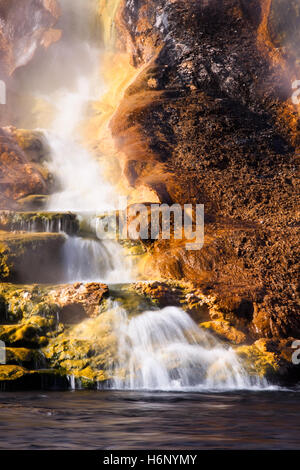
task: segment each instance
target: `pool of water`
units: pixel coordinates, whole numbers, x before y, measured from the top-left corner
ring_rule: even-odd
[[[88,449],[92,450],[183,449],[300,449],[300,393],[296,390],[278,391],[251,392],[247,391],[216,393],[169,393],[100,391],[52,392],[30,392],[0,393],[0,449]]]

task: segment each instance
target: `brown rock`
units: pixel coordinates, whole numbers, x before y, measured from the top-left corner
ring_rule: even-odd
[[[51,291],[49,295],[52,300],[61,307],[60,316],[60,321],[63,323],[78,323],[88,317],[94,317],[99,315],[99,308],[104,299],[108,296],[109,291],[107,285],[98,283],[89,283],[85,284],[79,283],[74,283],[76,284],[63,286],[55,290]]]
[[[126,158],[124,170],[130,184],[138,189],[140,185],[147,186],[157,193],[162,202],[205,204],[205,244],[202,250],[190,253],[178,243],[161,241],[154,243],[146,266],[150,279],[154,272],[161,277],[191,281],[207,293],[214,293],[221,299],[239,298],[246,310],[234,307],[229,315],[231,324],[254,337],[285,338],[300,335],[300,317],[298,313],[297,281],[299,192],[297,186],[300,141],[299,126],[299,109],[291,103],[291,82],[296,79],[299,62],[298,33],[290,36],[291,26],[298,32],[299,1],[278,0],[262,1],[230,0],[205,2],[149,0],[133,3],[125,0],[121,5],[118,16],[118,27],[122,43],[131,57],[131,63],[141,71],[127,90],[111,122],[111,128],[118,148]]]
[[[60,14],[58,3],[54,0],[27,0],[25,4],[22,0],[2,0],[0,6],[0,17],[3,21],[0,27],[0,78],[9,77],[18,67],[26,65],[33,57],[40,45],[48,48],[50,36],[49,35],[47,44],[43,44],[43,38],[56,22]]]
[[[33,194],[47,194],[48,190],[47,183],[38,167],[35,163],[30,161],[28,157],[11,135],[9,129],[0,129],[0,186],[1,192],[0,203],[0,207],[6,209],[13,209],[17,208],[17,200]]]
[[[63,269],[61,251],[63,245],[65,241],[65,236],[60,233],[39,233],[21,232],[17,233],[0,231],[0,281],[10,281],[19,283],[42,282],[49,283],[57,281]]]
[[[216,321],[206,322],[199,325],[200,327],[208,330],[215,334],[223,340],[226,340],[234,344],[242,344],[246,342],[246,336],[243,332],[238,330],[232,326],[231,326],[229,322],[218,320]]]

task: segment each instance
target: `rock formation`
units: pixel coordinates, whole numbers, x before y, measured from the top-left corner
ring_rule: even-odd
[[[17,131],[13,128],[0,128],[0,186],[1,190],[0,199],[0,207],[6,209],[15,209],[25,207],[34,207],[34,201],[39,195],[42,203],[43,197],[49,194],[52,183],[52,176],[43,164],[43,160],[45,157],[46,151],[43,147],[42,139],[37,133],[25,131],[21,134],[21,130]],[[27,139],[19,139],[22,134],[26,135]]]
[[[25,3],[18,0],[1,0],[0,7],[0,79],[5,80],[11,76],[17,68],[24,66],[32,59],[36,51],[40,48],[47,48],[53,42],[57,41],[60,37],[61,32],[53,28],[60,14],[59,6],[55,0],[30,0]],[[37,25],[36,21],[37,17],[39,20]]]
[[[59,232],[63,222],[65,231],[72,236],[80,230],[90,237],[89,227],[80,226],[75,214],[32,213],[45,201],[55,185],[47,168],[48,151],[41,134],[13,127],[18,109],[8,108],[0,117],[0,254],[0,338],[7,346],[7,365],[0,367],[0,383],[6,388],[53,386],[69,387],[69,375],[85,386],[94,387],[110,378],[107,373],[116,359],[116,339],[112,331],[108,297],[119,300],[128,312],[140,313],[149,305],[161,308],[171,305],[181,307],[203,328],[234,347],[249,369],[274,380],[299,381],[299,368],[291,365],[292,341],[300,337],[300,317],[297,309],[298,281],[298,167],[300,144],[299,106],[292,99],[294,81],[300,80],[300,0],[102,0],[100,13],[108,19],[102,35],[107,45],[116,37],[118,52],[109,52],[107,76],[116,72],[112,86],[91,116],[89,142],[97,151],[112,154],[112,168],[119,187],[129,186],[140,202],[188,203],[205,205],[205,245],[200,251],[188,251],[182,241],[125,242],[135,257],[142,256],[144,276],[160,281],[133,283],[116,292],[101,283],[62,285],[16,285],[7,283],[60,282],[61,250],[66,237]],[[0,0],[0,79],[7,82],[12,103],[18,102],[19,90],[14,90],[15,74],[60,37],[61,33],[55,26],[60,13],[56,0],[28,0],[25,7],[21,0]],[[39,17],[38,29],[32,23],[32,11]],[[111,35],[112,19],[115,12],[117,30]],[[29,233],[32,223],[41,233]],[[121,171],[127,183],[117,181]]]
[[[299,74],[299,1],[271,0],[198,0],[144,0],[133,2],[123,0],[118,15],[119,44],[130,54],[132,64],[141,72],[128,88],[111,122],[111,128],[120,151],[126,155],[125,175],[134,188],[145,185],[156,191],[162,202],[205,204],[205,246],[200,252],[189,252],[177,244],[158,242],[152,247],[148,265],[150,275],[157,271],[164,277],[190,280],[207,292],[217,293],[227,311],[231,313],[231,321],[234,326],[242,322],[253,337],[279,338],[300,337],[300,319],[297,308],[297,285],[298,227],[297,210],[299,199],[297,185],[300,137],[299,130],[299,108],[292,103],[292,84]]]
[[[24,3],[17,0],[0,0],[0,80],[5,83],[7,105],[0,104],[0,125],[6,126],[12,123],[18,114],[18,99],[21,93],[15,81],[15,72],[19,69],[26,66],[34,57],[37,52],[47,49],[49,45],[59,39],[61,31],[53,29],[60,13],[56,0],[29,0]],[[50,184],[50,177],[45,167],[39,165],[40,161],[32,161],[33,154],[28,155],[26,148],[37,155],[42,146],[41,141],[34,133],[23,131],[23,139],[21,133],[12,128],[0,128],[0,180],[1,186],[0,207],[7,209],[19,207],[15,200],[34,195],[43,195],[48,193]],[[30,112],[27,105],[27,113]]]

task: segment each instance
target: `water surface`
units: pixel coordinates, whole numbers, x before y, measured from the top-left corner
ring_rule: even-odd
[[[101,391],[77,391],[75,392],[21,392],[0,394],[0,449],[78,449],[103,450],[172,449],[296,449],[300,449],[300,394],[296,391],[267,391],[261,392],[247,391],[216,393],[169,393]]]

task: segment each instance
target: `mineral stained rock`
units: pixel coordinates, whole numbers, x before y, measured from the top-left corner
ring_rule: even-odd
[[[156,276],[190,281],[202,288],[203,292],[217,294],[225,305],[239,299],[235,314],[231,316],[232,325],[239,328],[241,323],[253,337],[278,338],[299,337],[300,331],[297,296],[297,262],[299,258],[298,225],[299,190],[297,185],[300,141],[299,108],[292,103],[292,84],[299,76],[299,0],[209,0],[153,0],[129,1],[123,0],[119,9],[117,21],[121,47],[129,53],[133,65],[141,71],[127,90],[111,122],[111,128],[119,149],[126,156],[125,173],[130,184],[136,188],[146,185],[156,192],[162,202],[205,204],[205,246],[198,252],[187,251],[180,243],[154,242],[146,267],[150,278]]]
[[[86,387],[96,387],[97,382],[107,379],[106,373],[116,352],[115,339],[112,333],[109,312],[101,314],[101,306],[105,301],[108,294],[108,287],[103,284],[93,283],[55,286],[47,285],[15,285],[3,282],[0,286],[0,341],[4,341],[6,346],[5,352],[6,364],[0,366],[0,390],[6,390],[28,388],[66,388],[70,387],[69,375],[73,375]]]
[[[53,43],[60,39],[61,32],[55,29],[55,25],[60,15],[60,10],[56,0],[29,0],[25,2],[21,0],[0,0],[0,80],[5,83],[6,99],[6,105],[0,104],[0,157],[0,207],[6,209],[18,209],[17,200],[34,195],[48,195],[52,182],[52,177],[46,167],[40,163],[45,154],[40,133],[14,129],[9,126],[19,114],[19,98],[21,91],[15,81],[15,74],[17,70],[28,65],[38,52],[44,51]],[[24,207],[28,208],[31,204],[26,201]],[[27,106],[26,113],[31,113]]]
[[[30,152],[30,147],[28,143],[23,143],[25,147],[28,145],[27,150],[23,150],[18,141],[15,134],[11,132],[11,128],[0,128],[0,187],[1,191],[0,198],[0,207],[4,209],[19,209],[18,200],[34,194],[45,195],[49,193],[52,182],[51,176],[43,165],[32,160],[26,151]],[[37,150],[36,155],[40,154]]]

